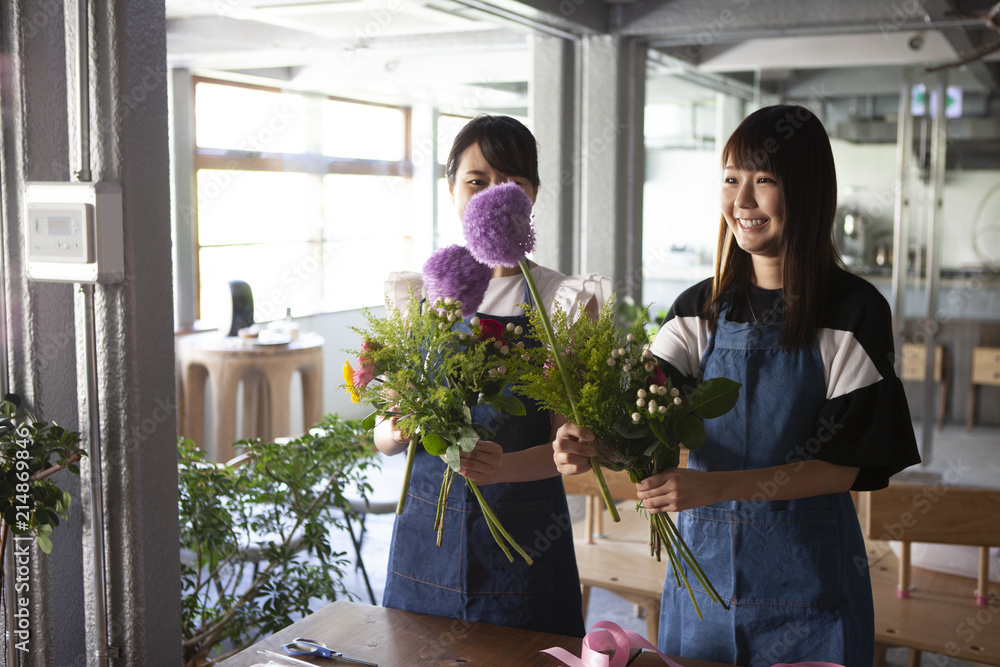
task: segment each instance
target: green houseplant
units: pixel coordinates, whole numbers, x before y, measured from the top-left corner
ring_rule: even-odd
[[[37,419],[26,409],[22,407],[20,397],[8,393],[0,402],[0,562],[12,538],[31,535],[44,553],[50,553],[53,547],[51,537],[54,528],[59,525],[60,517],[65,518],[70,502],[70,494],[57,486],[50,478],[53,474],[65,468],[79,475],[78,462],[85,453],[79,446],[80,434]],[[0,589],[3,583],[3,569],[0,567]]]
[[[363,498],[372,488],[366,483],[366,470],[376,462],[360,423],[329,415],[305,436],[285,442],[246,440],[236,443],[240,462],[223,465],[207,462],[202,451],[189,441],[179,440],[179,503],[182,591],[183,665],[211,665],[312,612],[315,599],[324,604],[346,594],[341,578],[348,559],[331,547],[330,531],[344,529],[344,514],[352,514],[346,493],[360,493]]]

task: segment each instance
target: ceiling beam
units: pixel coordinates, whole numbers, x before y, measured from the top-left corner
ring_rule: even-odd
[[[615,32],[620,34],[649,37],[652,44],[665,46],[695,44],[703,45],[732,43],[754,38],[852,33],[895,32],[902,30],[923,30],[938,27],[928,23],[926,13],[918,2],[899,2],[895,0],[839,0],[835,2],[801,2],[797,0],[648,0],[644,2],[621,5],[616,16]],[[945,25],[954,26],[975,23],[967,19],[946,20]]]
[[[509,28],[518,27],[527,28],[534,32],[575,40],[585,35],[605,34],[609,31],[611,6],[604,1],[584,0],[430,0],[429,5],[457,15],[490,20]]]
[[[998,77],[995,65],[988,64],[982,61],[965,64],[964,68],[989,91],[995,91],[1000,90],[1000,77]],[[941,29],[941,33],[959,55],[981,45],[974,40],[967,26],[963,26]],[[950,12],[955,12],[955,7],[947,0],[919,0],[932,22],[947,19]]]

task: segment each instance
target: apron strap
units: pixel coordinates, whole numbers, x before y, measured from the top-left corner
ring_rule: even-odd
[[[535,309],[535,305],[526,277],[523,280],[523,292],[522,296],[523,302],[531,309]],[[527,314],[523,309],[521,314]]]

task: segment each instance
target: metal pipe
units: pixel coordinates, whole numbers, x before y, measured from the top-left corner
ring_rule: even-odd
[[[937,317],[940,287],[941,244],[943,239],[943,187],[946,157],[947,121],[945,114],[947,72],[943,71],[938,74],[934,88],[931,145],[929,208],[930,215],[927,228],[926,291],[925,295],[926,315],[926,351],[923,395],[921,457],[925,466],[931,462],[933,445],[935,384],[934,375],[938,325]]]
[[[80,288],[84,298],[85,358],[87,382],[87,395],[89,438],[90,480],[90,524],[93,547],[93,577],[96,651],[95,655],[98,667],[108,666],[107,605],[105,576],[102,462],[97,355],[94,296],[94,285],[82,284]]]
[[[905,324],[906,292],[906,279],[908,270],[909,212],[908,206],[909,168],[912,149],[912,113],[911,104],[912,70],[908,67],[903,69],[903,79],[900,90],[897,127],[897,186],[894,205],[894,234],[892,283],[893,324],[895,356],[895,367],[897,376],[901,375],[903,334]]]
[[[77,85],[77,106],[79,115],[80,149],[80,169],[74,174],[80,182],[88,182],[92,179],[90,167],[90,116],[89,71],[89,0],[78,0],[77,33],[78,76]]]
[[[733,44],[753,40],[761,40],[791,37],[803,37],[869,34],[879,32],[884,34],[885,28],[881,22],[872,21],[860,24],[837,24],[797,25],[785,27],[740,30],[736,29],[722,31],[713,37],[713,44]],[[696,43],[692,33],[676,36],[662,36],[649,29],[648,24],[640,20],[639,29],[627,24],[616,33],[622,36],[647,37],[650,48],[660,48],[686,46]],[[983,24],[977,19],[956,18],[933,21],[908,22],[893,26],[892,31],[897,34],[912,32],[966,28]]]

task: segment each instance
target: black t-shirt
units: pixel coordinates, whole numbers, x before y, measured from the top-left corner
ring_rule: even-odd
[[[839,269],[832,274],[825,308],[819,318],[814,338],[823,359],[828,395],[817,419],[843,426],[823,446],[814,458],[836,464],[860,468],[853,490],[873,490],[885,487],[892,475],[920,461],[908,407],[902,385],[894,370],[894,343],[889,305],[875,287],[863,279]],[[712,279],[708,279],[691,287],[678,297],[657,334],[652,349],[677,387],[697,382],[701,360],[707,348],[710,332],[702,311],[711,294]],[[781,290],[764,290],[752,286],[731,295],[728,320],[738,322],[784,322],[784,301]]]

